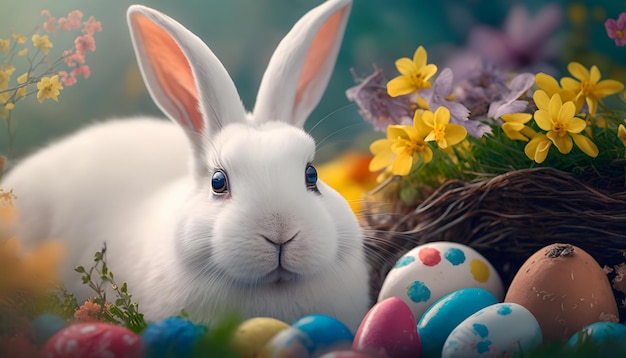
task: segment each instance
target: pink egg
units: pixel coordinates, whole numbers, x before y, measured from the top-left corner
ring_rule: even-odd
[[[421,356],[421,343],[417,328],[416,321],[410,308],[404,301],[396,297],[390,297],[379,302],[371,308],[361,323],[356,333],[353,343],[353,350],[372,353],[377,355],[396,358],[411,357],[413,358]]]
[[[75,324],[67,327],[58,332],[47,341],[42,348],[42,357],[51,358],[61,357],[65,358],[84,357],[99,358],[110,357],[123,358],[140,357],[142,354],[142,346],[140,336],[124,327],[106,323],[99,322]]]

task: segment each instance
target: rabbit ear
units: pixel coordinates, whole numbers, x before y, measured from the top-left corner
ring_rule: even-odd
[[[301,127],[320,100],[326,88],[335,64],[352,4],[352,0],[329,0],[307,13],[298,21],[278,46],[271,59],[262,80],[252,117],[256,121],[280,120]]]
[[[197,150],[203,150],[202,137],[214,134],[227,123],[245,121],[246,114],[234,84],[222,64],[202,40],[171,18],[155,10],[139,5],[133,5],[128,8],[127,17],[132,41],[141,72],[147,87],[155,103],[166,115],[183,127]]]

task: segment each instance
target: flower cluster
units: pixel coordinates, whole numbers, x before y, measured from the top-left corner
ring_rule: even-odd
[[[599,68],[595,64],[588,68],[573,60],[567,67],[570,75],[557,79],[545,71],[528,72],[508,69],[486,60],[475,63],[462,79],[455,81],[452,68],[445,68],[438,73],[438,66],[428,63],[427,51],[420,45],[411,58],[401,58],[394,63],[400,75],[388,81],[378,67],[373,74],[363,79],[357,79],[357,85],[346,92],[348,98],[356,103],[363,118],[372,123],[374,129],[386,132],[386,137],[372,142],[369,149],[374,156],[369,165],[370,171],[381,172],[378,182],[390,177],[401,178],[401,197],[410,202],[423,187],[434,188],[449,179],[471,180],[480,175],[490,176],[540,165],[547,165],[573,172],[598,172],[616,159],[623,159],[626,154],[626,125],[622,109],[609,107],[604,102],[605,98],[622,92],[625,86],[617,80],[603,79]],[[608,34],[619,45],[624,41],[622,29],[626,18],[626,12],[616,21],[609,19],[606,23]],[[402,194],[403,189],[411,188],[411,192]]]
[[[66,86],[71,86],[75,84],[79,76],[87,79],[90,75],[90,70],[84,59],[88,51],[96,51],[94,34],[102,30],[101,24],[92,16],[84,21],[82,12],[75,10],[69,13],[66,17],[56,18],[51,15],[49,11],[45,10],[40,13],[46,19],[43,23],[37,26],[29,36],[15,32],[8,38],[0,38],[0,118],[9,119],[17,103],[29,95],[35,94],[39,103],[47,99],[57,101],[61,90]],[[51,37],[57,36],[58,29],[70,32],[78,29],[81,34],[74,38],[73,45],[70,49],[63,51],[59,58],[53,60],[51,51],[54,47]],[[15,59],[25,59],[26,65],[14,63]],[[70,72],[60,69],[63,64],[67,66]]]
[[[601,74],[596,65],[589,70],[577,62],[571,62],[568,67],[569,71],[573,77],[563,77],[559,83],[554,77],[544,73],[538,73],[535,78],[538,87],[533,96],[534,103],[537,109],[534,114],[526,113],[518,113],[506,114],[501,117],[504,122],[502,128],[509,138],[516,140],[528,141],[525,150],[526,155],[538,163],[542,163],[546,159],[549,149],[553,144],[561,154],[567,154],[571,152],[574,144],[590,157],[596,157],[599,153],[599,149],[589,137],[594,135],[591,127],[589,131],[586,119],[591,120],[595,118],[598,108],[598,101],[608,96],[621,92],[624,88],[623,84],[614,80],[600,80]],[[536,124],[543,132],[538,133],[526,124],[533,118]],[[618,128],[624,128],[623,124],[619,124]]]

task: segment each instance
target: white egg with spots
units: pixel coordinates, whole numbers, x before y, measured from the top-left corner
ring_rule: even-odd
[[[490,292],[500,301],[504,298],[504,287],[500,277],[494,268],[480,253],[466,245],[452,242],[434,242],[415,247],[399,259],[387,275],[381,288],[378,299],[379,302],[390,297],[398,297],[408,304],[418,322],[426,310],[437,300],[450,293],[463,288],[482,288]]]
[[[498,357],[528,356],[530,352],[540,346],[543,340],[539,324],[534,316],[523,306],[513,303],[499,303],[480,310],[463,321],[450,333],[443,346],[441,357],[445,358]]]

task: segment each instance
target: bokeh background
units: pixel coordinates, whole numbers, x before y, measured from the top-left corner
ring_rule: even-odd
[[[411,57],[417,46],[422,45],[428,50],[430,61],[442,68],[447,64],[463,63],[468,52],[484,51],[487,57],[490,47],[498,46],[494,38],[505,39],[504,29],[511,10],[522,4],[532,17],[539,15],[549,3],[558,7],[558,16],[551,15],[555,25],[546,32],[541,44],[530,49],[528,54],[519,54],[523,61],[513,66],[563,73],[568,62],[575,59],[587,66],[597,64],[605,77],[626,81],[626,47],[617,47],[604,30],[604,21],[626,10],[626,2],[617,0],[555,1],[529,0],[524,1],[492,0],[355,0],[351,17],[336,68],[325,96],[309,120],[307,128],[322,145],[318,160],[327,161],[347,149],[366,150],[371,138],[382,136],[360,118],[356,106],[345,97],[345,90],[354,85],[353,73],[365,78],[378,65],[390,79],[396,74],[393,62],[400,57]],[[277,43],[302,14],[322,2],[318,0],[180,0],[116,0],[112,1],[62,0],[3,0],[0,13],[0,38],[9,38],[13,31],[27,33],[44,20],[39,11],[46,9],[58,18],[75,9],[81,10],[87,16],[94,15],[102,24],[103,31],[95,35],[97,50],[86,57],[91,70],[91,77],[63,90],[58,103],[48,100],[40,104],[32,97],[19,103],[13,113],[15,157],[22,156],[60,136],[94,121],[114,117],[148,114],[161,115],[151,100],[141,80],[132,50],[125,19],[126,8],[132,3],[141,3],[165,12],[185,25],[204,40],[228,69],[247,108],[253,107],[259,82],[268,60]],[[6,124],[0,125],[0,154],[6,154],[7,141]],[[57,55],[71,44],[71,40],[52,37]]]

